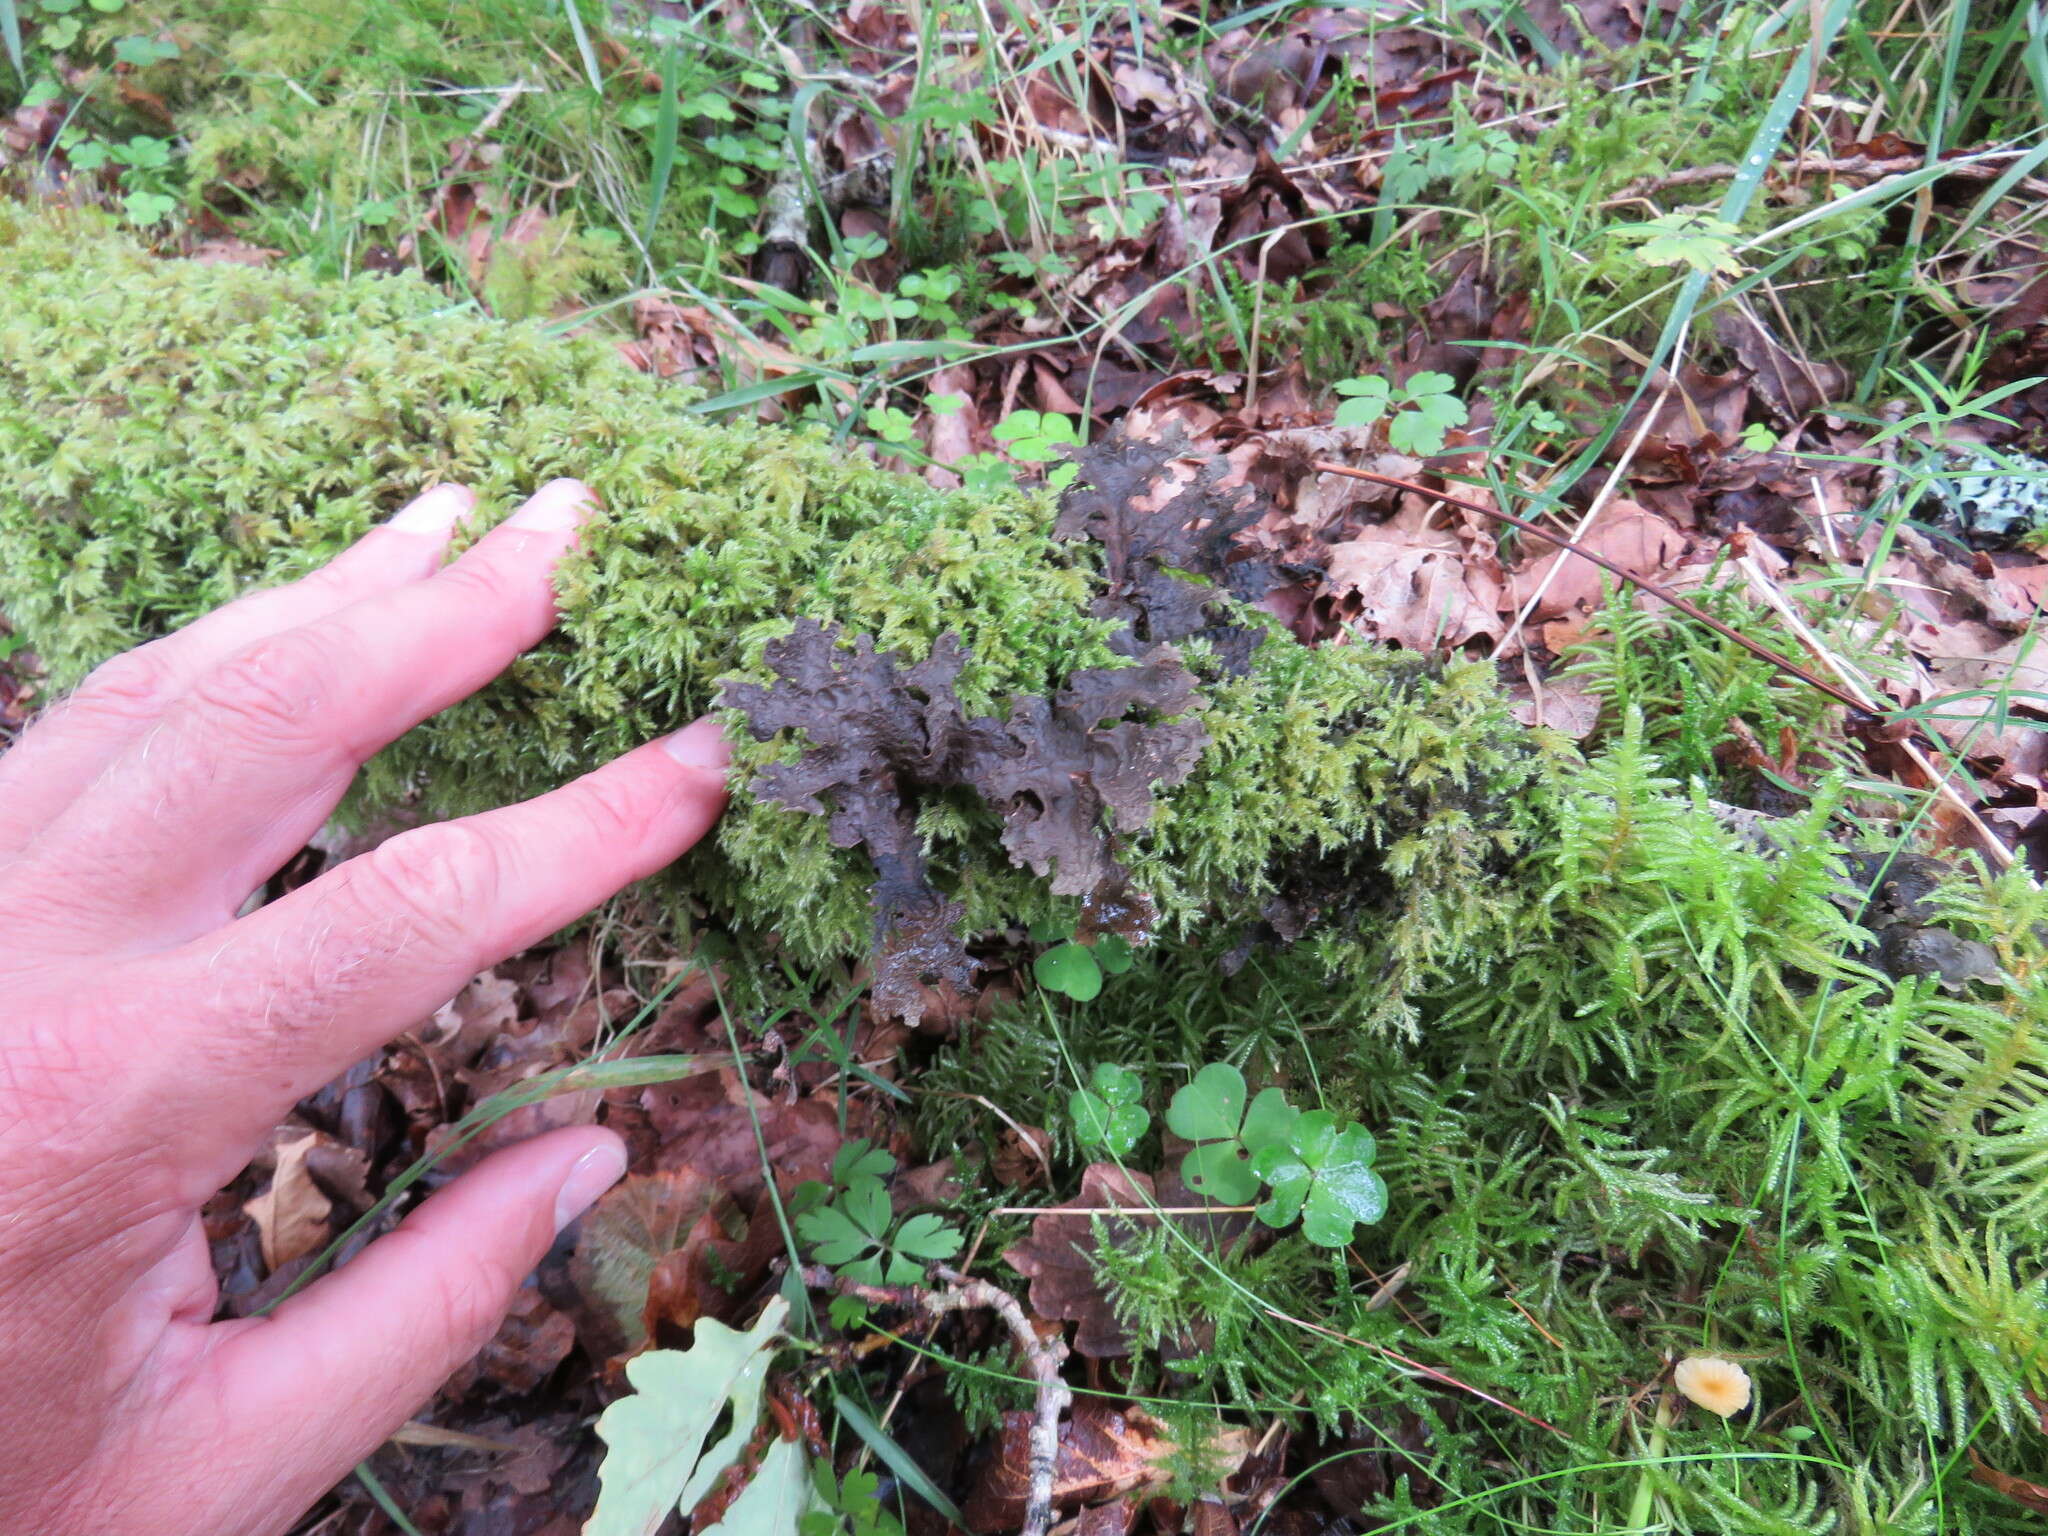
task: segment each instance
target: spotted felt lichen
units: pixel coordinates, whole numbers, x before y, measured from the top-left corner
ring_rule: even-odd
[[[1301,861],[1342,855],[1371,889],[1365,908],[1304,938],[1327,964],[1372,977],[1380,1016],[1406,1022],[1409,994],[1454,953],[1485,949],[1511,918],[1497,874],[1541,812],[1543,769],[1483,668],[1347,647],[1309,653],[1223,589],[1153,569],[1190,541],[1164,535],[1141,573],[1089,535],[1110,519],[1096,500],[1065,520],[1046,495],[943,492],[798,432],[700,419],[677,391],[626,369],[606,343],[484,318],[405,276],[321,284],[296,273],[153,260],[86,213],[0,211],[0,569],[0,605],[63,688],[104,657],[182,624],[248,588],[311,570],[424,485],[456,479],[478,490],[486,522],[530,487],[560,474],[589,480],[607,508],[561,576],[561,629],[492,687],[411,733],[367,767],[352,803],[360,810],[406,801],[431,816],[457,815],[539,792],[711,707],[724,689],[772,686],[770,648],[806,620],[915,669],[950,635],[949,708],[1017,730],[1038,710],[1038,737],[1155,731],[1184,712],[1189,728],[1137,784],[1063,807],[1024,757],[984,765],[984,785],[910,784],[898,828],[960,939],[1053,916],[1077,922],[1080,852],[1071,830],[1094,819],[1114,834],[1103,853],[1156,908],[1159,934],[1249,930]],[[742,793],[710,845],[665,878],[678,901],[736,933],[767,934],[802,964],[863,955],[873,932],[873,850],[775,799]],[[1181,702],[1138,694],[1062,726],[1061,701],[1138,676],[1128,590],[1138,580],[1194,587]],[[793,718],[739,748],[739,784],[785,772],[816,744]]]

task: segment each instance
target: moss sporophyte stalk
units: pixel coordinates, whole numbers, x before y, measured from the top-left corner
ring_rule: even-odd
[[[0,605],[62,689],[100,660],[259,585],[312,569],[429,483],[467,482],[491,514],[558,474],[592,482],[606,507],[561,578],[561,629],[489,690],[404,737],[365,770],[351,809],[446,817],[538,793],[727,700],[737,794],[715,838],[651,886],[676,918],[732,937],[734,991],[831,972],[835,988],[910,919],[941,912],[948,943],[1019,972],[1028,932],[1085,942],[1107,890],[1150,934],[1113,965],[1052,959],[1044,989],[990,1010],[918,1064],[912,1108],[924,1146],[995,1145],[1003,1124],[1044,1127],[1062,1169],[1108,1154],[1151,1177],[1229,1176],[1259,1091],[1282,1083],[1305,1117],[1254,1175],[1341,1248],[1268,1226],[1260,1243],[1194,1244],[1164,1221],[1090,1227],[1101,1333],[1130,1341],[1129,1389],[1196,1414],[1295,1415],[1322,1458],[1383,1456],[1394,1437],[1497,1515],[1552,1529],[1610,1529],[1639,1505],[1675,1531],[2019,1533],[2027,1524],[1969,1481],[1965,1446],[1998,1468],[2039,1468],[2035,1399],[2048,1398],[2048,902],[2020,872],[1940,881],[1932,916],[1994,957],[1959,982],[1882,973],[1834,831],[1852,818],[1848,781],[1830,778],[1758,848],[1717,822],[1696,780],[1713,721],[1681,734],[1640,712],[1673,662],[1664,627],[1636,634],[1592,676],[1611,722],[1590,762],[1514,724],[1489,668],[1349,645],[1305,649],[1232,594],[1232,570],[1193,534],[1241,514],[1210,485],[1200,520],[1136,523],[1114,487],[1143,468],[1137,447],[1095,454],[1066,495],[942,492],[798,433],[694,417],[677,391],[625,369],[606,343],[483,318],[408,277],[350,280],[152,260],[86,213],[0,213]],[[1243,1074],[1246,1119],[1195,1126],[1196,1165],[1167,1141],[1176,1091],[1219,1062]],[[1754,1389],[1714,1397],[1731,1415],[1677,1410],[1671,1361],[1735,1361]],[[1418,1508],[1398,1480],[1381,1504],[1405,1530],[1467,1536],[1478,1505]],[[1390,1365],[1389,1350],[1486,1393],[1485,1403]],[[962,1203],[1016,1198],[963,1161]],[[1051,795],[1049,765],[1088,777],[1088,795]],[[858,702],[843,731],[821,711],[835,687]],[[1354,1123],[1373,1139],[1369,1171],[1336,1130]]]

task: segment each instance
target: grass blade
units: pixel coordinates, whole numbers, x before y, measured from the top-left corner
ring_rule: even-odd
[[[957,1528],[968,1528],[958,1508],[884,1428],[844,1394],[835,1394],[834,1401],[838,1415],[896,1475],[900,1481]]]
[[[404,1536],[422,1536],[419,1531],[378,1478],[372,1472],[365,1461],[355,1468],[355,1476],[379,1508],[393,1523]]]
[[[0,42],[4,42],[5,48],[9,58],[20,77],[26,84],[23,47],[17,0],[0,0]]]
[[[601,95],[603,90],[602,75],[594,49],[576,0],[563,0],[564,7],[588,81],[593,91]]]
[[[669,187],[677,150],[679,118],[678,84],[680,60],[678,41],[671,36],[665,47],[660,70],[661,96],[657,119],[646,214],[642,232],[642,244],[652,262],[651,250],[656,224]]]

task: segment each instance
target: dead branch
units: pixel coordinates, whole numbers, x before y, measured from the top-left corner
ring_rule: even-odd
[[[1068,1352],[1063,1336],[1039,1337],[1017,1298],[988,1282],[969,1278],[943,1266],[933,1271],[950,1289],[939,1291],[916,1286],[870,1286],[832,1274],[827,1267],[813,1265],[800,1271],[805,1284],[813,1289],[830,1290],[874,1304],[899,1307],[936,1318],[962,1310],[989,1309],[1003,1320],[1037,1384],[1034,1417],[1030,1435],[1029,1485],[1025,1518],[1019,1536],[1047,1536],[1053,1521],[1053,1483],[1057,1456],[1060,1419],[1073,1397],[1060,1372]]]

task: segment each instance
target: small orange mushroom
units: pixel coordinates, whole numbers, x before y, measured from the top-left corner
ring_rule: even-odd
[[[1710,1356],[1689,1356],[1675,1366],[1674,1379],[1678,1391],[1695,1404],[1726,1419],[1746,1410],[1752,1399],[1752,1385],[1749,1377],[1741,1366],[1725,1358]]]

